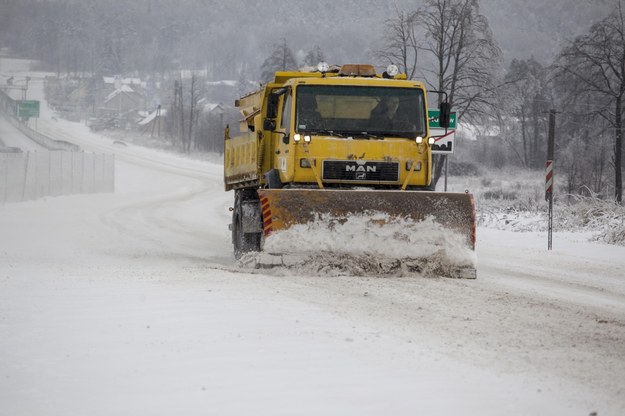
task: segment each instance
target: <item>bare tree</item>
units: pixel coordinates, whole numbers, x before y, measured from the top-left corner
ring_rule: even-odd
[[[178,105],[177,110],[178,110],[177,115],[174,111],[174,117],[178,117],[178,132],[179,145],[184,149],[185,130],[184,113],[184,99],[182,79],[181,78],[180,82],[175,81],[176,95],[177,93],[176,101]]]
[[[197,123],[197,114],[198,110],[197,108],[198,98],[197,81],[196,76],[192,74],[190,85],[190,107],[189,114],[188,133],[188,137],[186,141],[185,151],[189,154],[194,144],[194,136],[193,136],[195,124]]]
[[[262,82],[268,82],[272,80],[276,71],[296,70],[298,66],[294,56],[290,48],[287,43],[286,39],[283,39],[281,43],[274,44],[272,52],[270,56],[266,58],[261,67],[261,78]]]
[[[503,103],[500,107],[514,119],[520,126],[520,131],[522,163],[525,167],[538,168],[544,160],[544,147],[540,144],[545,142],[545,136],[546,132],[544,127],[551,98],[551,93],[547,69],[531,57],[527,60],[513,59],[504,80],[504,86],[502,90],[502,99]]]
[[[376,58],[398,66],[399,70],[407,75],[408,79],[413,79],[417,68],[418,53],[417,18],[417,13],[404,11],[396,7],[395,10],[395,16],[385,21],[384,42],[383,48],[374,52]]]
[[[625,29],[624,2],[620,0],[613,12],[603,20],[593,25],[587,34],[582,35],[573,40],[560,54],[556,66],[557,73],[561,78],[559,84],[566,86],[575,85],[574,95],[578,101],[584,100],[593,106],[585,106],[586,112],[594,117],[604,121],[614,133],[614,151],[612,160],[615,182],[614,196],[617,203],[622,204],[622,160],[623,120],[625,92]]]
[[[326,60],[325,55],[322,51],[321,48],[317,45],[315,45],[312,50],[309,51],[304,59],[304,64],[310,66],[316,66],[318,63],[323,62]]]
[[[501,51],[494,40],[486,17],[480,14],[478,0],[425,0],[425,5],[417,13],[419,25],[425,29],[426,38],[421,48],[426,52],[430,65],[423,67],[427,83],[436,90],[448,92],[449,101],[458,114],[458,118],[477,119],[481,117],[492,117],[495,111],[494,106],[496,102],[495,95],[497,83],[496,75],[501,63]],[[443,155],[435,155],[434,160],[433,187],[442,175]],[[443,97],[439,96],[439,103]]]

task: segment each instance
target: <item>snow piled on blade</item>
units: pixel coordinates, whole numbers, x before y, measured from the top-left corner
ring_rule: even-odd
[[[466,237],[441,225],[431,215],[419,222],[390,216],[386,213],[376,212],[340,218],[327,214],[320,214],[314,222],[295,225],[288,229],[275,232],[266,238],[263,253],[254,253],[246,257],[243,262],[257,267],[270,266],[283,266],[303,272],[333,275],[385,275],[398,276],[419,274],[429,276],[440,276],[459,277],[458,269],[475,269],[476,259],[475,252],[467,246]]]

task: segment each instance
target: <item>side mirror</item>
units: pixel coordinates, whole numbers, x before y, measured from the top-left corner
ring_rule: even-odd
[[[277,117],[279,96],[275,94],[270,94],[268,98],[267,107],[267,114],[266,112],[267,117],[272,119]]]
[[[450,126],[451,106],[448,102],[442,102],[439,107],[439,124],[441,128],[447,128]]]
[[[263,124],[263,128],[264,130],[273,131],[276,129],[276,123],[275,119],[269,118],[265,118]]]
[[[278,109],[279,97],[286,93],[289,88],[283,87],[274,90],[270,93],[268,97],[267,108],[267,114],[266,114],[268,118],[277,118]]]

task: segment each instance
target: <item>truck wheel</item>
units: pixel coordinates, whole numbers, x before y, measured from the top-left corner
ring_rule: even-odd
[[[260,217],[260,208],[258,196],[255,190],[237,190],[235,196],[235,204],[233,212],[232,231],[232,237],[234,248],[234,254],[236,259],[240,259],[245,254],[251,252],[258,252],[261,248],[261,232],[245,232],[244,224],[248,225],[257,221]],[[260,229],[260,223],[257,228]]]

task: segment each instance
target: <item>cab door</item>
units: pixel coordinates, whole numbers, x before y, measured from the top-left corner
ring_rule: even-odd
[[[273,168],[279,171],[282,183],[288,183],[293,181],[294,173],[294,146],[292,130],[292,125],[293,103],[291,89],[287,88],[278,101],[278,112],[276,120],[276,128],[273,134],[273,139],[276,144],[275,149],[274,164]]]

